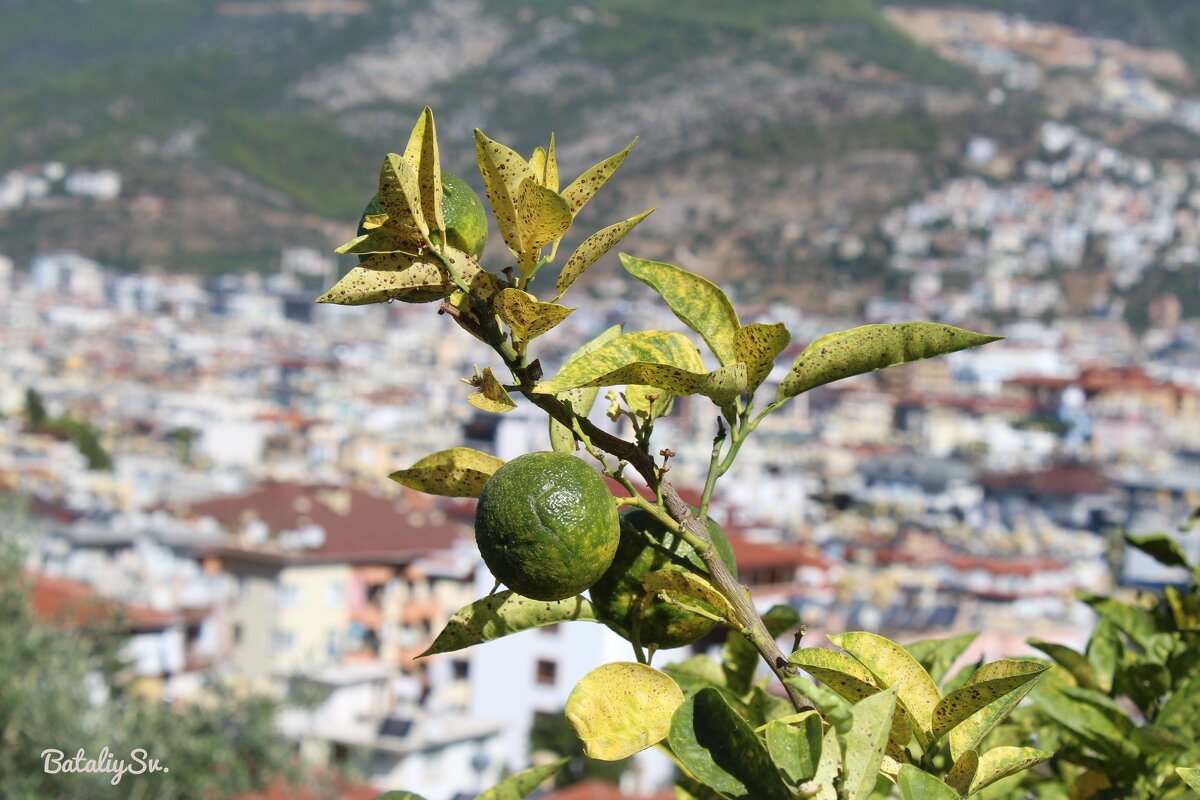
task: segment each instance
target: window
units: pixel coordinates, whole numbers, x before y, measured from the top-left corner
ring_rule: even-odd
[[[538,685],[553,686],[556,680],[557,666],[556,662],[545,659],[540,659],[536,662],[535,671],[535,681]]]
[[[455,680],[466,680],[469,676],[469,662],[465,660],[453,660],[451,665],[453,678]]]
[[[341,582],[335,582],[327,586],[326,591],[326,603],[331,607],[337,608],[345,605],[345,585]]]
[[[558,624],[551,624],[538,629],[545,635],[557,636],[561,632]]]
[[[241,643],[243,632],[242,625],[238,623],[233,624],[232,634],[233,644],[237,645]]]
[[[276,652],[282,653],[291,649],[293,645],[294,639],[293,632],[277,628],[272,631],[272,649]]]
[[[277,585],[275,594],[276,604],[278,608],[285,609],[295,607],[299,601],[299,588],[293,585],[281,583]]]

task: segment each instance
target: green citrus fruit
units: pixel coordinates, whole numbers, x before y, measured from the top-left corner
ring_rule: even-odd
[[[441,175],[443,194],[443,216],[446,227],[448,245],[477,258],[482,253],[488,237],[488,221],[484,207],[478,196],[465,181],[450,173],[443,171]],[[367,233],[364,224],[366,216],[386,213],[376,193],[364,209],[359,221],[358,236]],[[440,240],[440,232],[432,231],[431,238],[436,245]],[[368,257],[360,256],[360,261]]]
[[[687,570],[686,564],[696,565],[698,572],[704,569],[702,560],[692,547],[651,515],[639,508],[621,515],[620,544],[610,567],[591,588],[590,596],[598,616],[631,631],[634,620],[634,612],[645,596],[641,577],[650,572],[664,569]],[[642,645],[665,649],[687,645],[709,633],[715,625],[713,621],[655,599],[643,615],[639,632]],[[736,578],[736,564],[731,547],[723,530],[711,518],[708,522],[709,534],[718,553]],[[689,598],[688,603],[713,611],[700,601]]]
[[[490,571],[500,582],[520,595],[540,600],[563,600],[588,589],[608,568],[617,549],[620,535],[619,521],[613,497],[601,476],[576,456],[557,452],[538,452],[517,457],[501,466],[487,481],[478,501],[475,517],[476,540],[482,556]]]

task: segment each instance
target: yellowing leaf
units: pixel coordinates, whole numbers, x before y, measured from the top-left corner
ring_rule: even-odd
[[[386,157],[380,173],[378,194],[381,202],[389,217],[388,226],[406,239],[426,246],[430,244],[429,231],[421,206],[419,180],[416,172],[409,163],[397,154],[391,153]]]
[[[556,326],[575,310],[555,303],[543,303],[536,300],[532,295],[515,288],[505,288],[499,292],[494,302],[495,310],[504,322],[508,324],[517,340],[528,342]]]
[[[694,373],[671,365],[637,362],[621,368],[594,380],[588,385],[601,386],[641,384],[666,390],[675,395],[685,395],[700,394],[710,398],[719,406],[725,406],[746,390],[746,372],[744,364],[733,364],[708,373]]]
[[[558,399],[569,405],[576,415],[586,418],[592,408],[598,391],[598,387],[581,387],[567,390],[558,394]],[[575,441],[573,432],[553,418],[549,420],[551,446],[558,452],[575,452]],[[583,345],[567,358],[563,365],[569,364],[620,335],[623,326],[619,324],[610,327]]]
[[[382,227],[376,227],[365,234],[357,237],[336,248],[335,252],[341,254],[369,255],[383,253],[403,252],[411,246],[393,231]]]
[[[361,305],[396,300],[407,302],[430,302],[449,296],[456,288],[439,260],[427,255],[419,256],[396,252],[371,255],[350,271],[333,287],[318,298],[316,302],[344,305]],[[445,255],[469,284],[477,282],[484,273],[473,259],[466,254],[448,247]]]
[[[933,712],[932,733],[935,740],[939,738],[965,720],[1018,687],[1035,682],[1049,667],[1034,661],[1006,659],[983,665],[962,688],[952,692],[939,702]]]
[[[712,282],[673,265],[632,257],[622,252],[620,256],[623,265],[630,274],[653,288],[660,294],[677,317],[690,328],[699,333],[723,365],[736,363],[735,337],[740,325],[736,312],[724,292]]]
[[[973,750],[967,751],[954,764],[947,776],[946,783],[964,797],[968,797],[996,781],[1030,768],[1049,759],[1053,753],[1030,748],[1004,746],[993,748],[980,756]]]
[[[479,389],[468,396],[468,402],[475,407],[483,411],[491,413],[505,413],[516,408],[516,404],[489,368],[484,368]]]
[[[602,665],[589,673],[577,683],[568,697],[565,710],[567,720],[583,744],[585,754],[591,758],[610,761],[625,758],[649,747],[665,738],[670,730],[672,716],[684,700],[683,692],[669,676],[644,664],[618,662]]]
[[[737,328],[734,338],[734,353],[736,361],[747,364],[748,373],[747,391],[753,392],[766,380],[774,366],[774,360],[790,343],[790,334],[782,323],[768,324],[754,323]]]
[[[1200,795],[1200,768],[1193,768],[1177,767],[1176,772],[1183,781]]]
[[[511,149],[486,137],[480,130],[476,129],[475,135],[477,159],[490,205],[505,243],[514,254],[523,253],[523,247],[517,213],[517,200],[523,180],[533,177],[533,171],[521,156]]]
[[[704,601],[726,620],[736,620],[736,615],[730,601],[705,579],[693,573],[670,570],[658,570],[644,574],[642,581],[644,589],[648,592],[663,592],[672,595]]]
[[[814,781],[817,791],[814,796],[815,800],[838,800],[837,784],[837,777],[841,770],[841,749],[836,730],[832,726],[826,730],[823,740],[820,756]]]
[[[545,186],[545,181],[546,159],[547,154],[545,148],[539,147],[535,148],[529,160],[529,164],[535,179],[539,185]]]
[[[1009,691],[993,698],[982,709],[967,717],[951,729],[949,736],[952,757],[957,758],[966,751],[977,748],[987,735],[1017,707],[1034,686],[1035,680],[1017,681]],[[996,678],[996,671],[986,671],[990,664],[982,666],[959,691],[969,691],[973,681],[987,682]],[[1042,669],[1032,674],[1033,679],[1040,677],[1046,671]],[[984,689],[981,694],[992,697],[993,693]],[[993,688],[999,688],[1002,684],[993,684]],[[957,695],[958,691],[950,693],[950,697]],[[1007,662],[994,662],[1001,665]]]
[[[564,265],[556,281],[556,299],[561,297],[570,286],[588,269],[603,256],[644,219],[656,209],[652,208],[633,217],[605,228],[589,236],[576,250]]]
[[[545,159],[545,166],[544,177],[541,181],[542,185],[556,192],[560,189],[560,181],[555,146],[555,135],[551,133]]]
[[[837,692],[853,704],[879,692],[880,688],[871,674],[861,663],[848,655],[830,649],[817,647],[806,647],[792,653],[788,658],[789,662],[798,666]]]
[[[459,447],[440,451],[424,457],[411,467],[391,473],[389,478],[407,487],[429,494],[452,497],[478,497],[488,479],[504,463],[500,458],[469,448]]]
[[[924,749],[930,741],[933,711],[940,699],[939,691],[931,678],[918,661],[898,644],[878,635],[866,632],[851,632],[827,636],[832,642],[858,659],[875,677],[882,688],[897,687],[897,697],[906,710],[915,727],[918,741]]]
[[[617,170],[623,162],[637,141],[636,137],[625,149],[588,169],[566,188],[562,193],[567,200],[572,216],[577,215],[579,211]]]
[[[777,392],[777,399],[789,398],[836,380],[896,365],[940,355],[993,342],[1003,338],[970,331],[938,323],[922,322],[868,325],[827,335],[816,340],[801,353]]]
[[[509,590],[504,590],[472,602],[455,612],[431,645],[420,657],[455,651],[529,629],[569,621],[598,621],[591,603],[585,598],[578,596],[556,601],[540,601],[518,595]]]
[[[610,385],[596,382],[599,378],[629,364],[639,362],[670,365],[694,372],[703,372],[704,366],[697,349],[686,337],[678,333],[657,331],[635,331],[607,340],[598,347],[585,353],[565,364],[556,376],[538,384],[534,391],[541,393],[555,393],[576,387]]]
[[[439,155],[433,113],[429,107],[425,107],[412,131],[403,156],[416,174],[420,208],[425,222],[444,234],[445,228],[442,206],[443,195]]]
[[[517,200],[518,223],[521,234],[523,252],[529,253],[559,238],[570,228],[572,217],[564,198],[556,192],[540,185],[531,177],[527,177],[521,183]]]

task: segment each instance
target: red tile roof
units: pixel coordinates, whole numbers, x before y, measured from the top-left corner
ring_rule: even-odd
[[[246,523],[256,520],[265,524],[272,535],[316,525],[324,531],[324,541],[318,546],[292,550],[281,549],[273,540],[260,548],[229,546],[212,548],[213,554],[270,560],[327,561],[383,561],[389,563],[405,562],[424,552],[448,548],[456,539],[470,535],[470,527],[460,515],[449,516],[435,508],[425,511],[357,489],[325,487],[283,482],[267,482],[247,494],[204,501],[189,506],[184,513],[191,518],[213,517],[232,534],[238,534]]]
[[[373,800],[384,793],[367,785],[350,783],[330,787],[326,790],[315,789],[311,786],[294,786],[282,778],[278,778],[261,791],[246,792],[235,796],[233,800]]]
[[[33,578],[29,599],[33,613],[39,620],[56,623],[69,628],[83,627],[117,614],[123,614],[125,628],[138,631],[159,630],[180,622],[181,618],[177,615],[158,611],[139,605],[124,605],[115,600],[98,595],[90,586],[79,582],[37,574]]]
[[[589,780],[580,782],[542,796],[541,800],[672,800],[675,796],[673,791],[667,791],[659,792],[653,795],[627,795],[623,793],[614,785],[600,780]]]
[[[1006,473],[994,473],[983,477],[980,482],[986,489],[1023,491],[1038,496],[1072,496],[1084,494],[1105,494],[1112,484],[1098,469],[1082,463],[1064,462],[1043,470]]]

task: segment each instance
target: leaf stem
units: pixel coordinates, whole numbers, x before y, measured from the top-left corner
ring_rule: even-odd
[[[450,259],[443,253],[432,247],[427,250],[434,255],[442,264],[445,269],[450,276],[453,283],[461,290],[465,293],[470,293],[470,287],[462,278]]]

